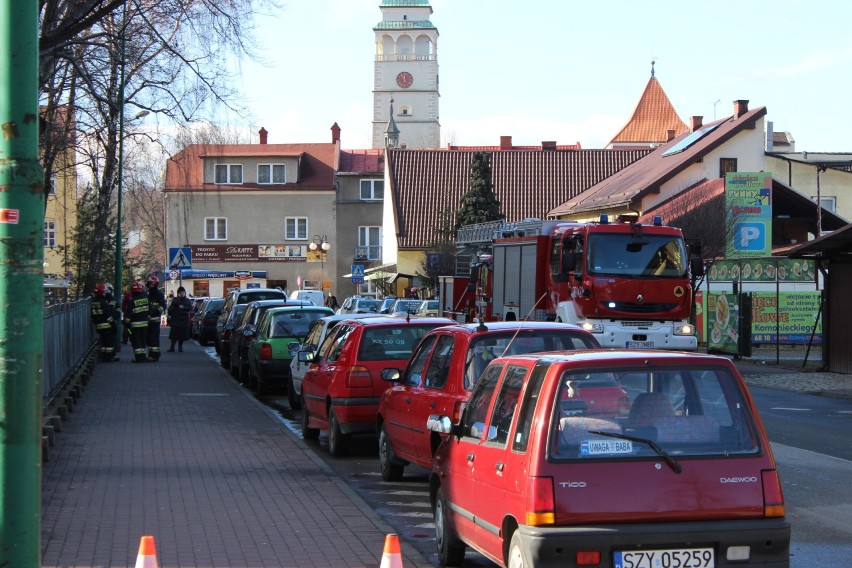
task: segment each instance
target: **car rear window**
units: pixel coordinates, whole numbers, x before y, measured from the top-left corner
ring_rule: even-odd
[[[302,338],[306,336],[312,322],[328,315],[328,311],[316,311],[303,309],[299,310],[272,313],[272,329],[271,338],[289,337]]]
[[[397,326],[378,326],[366,327],[359,348],[358,359],[364,361],[391,360],[405,360],[409,359],[414,349],[424,335],[436,326],[416,325],[405,324]]]
[[[567,373],[561,377],[559,390],[553,411],[551,434],[553,458],[574,460],[647,458],[660,455],[655,445],[676,459],[680,456],[749,455],[760,452],[759,439],[737,382],[727,369],[678,369],[663,369],[621,370]]]
[[[233,307],[229,315],[230,320],[233,322],[239,321],[247,306],[246,304],[237,304],[233,306]]]
[[[276,299],[286,299],[286,295],[283,291],[275,290],[269,290],[265,291],[246,291],[238,293],[236,300],[237,304],[246,304],[254,301]]]

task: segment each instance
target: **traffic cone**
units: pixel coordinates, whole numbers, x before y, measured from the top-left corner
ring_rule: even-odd
[[[156,553],[155,542],[153,536],[142,536],[141,539],[137,558],[135,568],[158,568]]]
[[[389,534],[386,536],[380,568],[403,568],[400,546],[398,536],[395,534]]]

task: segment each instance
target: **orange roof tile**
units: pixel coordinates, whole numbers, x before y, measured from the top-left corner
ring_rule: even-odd
[[[673,106],[657,79],[652,74],[629,121],[609,143],[627,144],[632,143],[657,144],[667,142],[667,130],[674,130],[677,136],[688,129],[687,125],[680,119]]]

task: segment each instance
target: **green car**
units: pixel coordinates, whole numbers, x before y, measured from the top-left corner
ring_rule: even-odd
[[[286,306],[270,309],[264,314],[257,327],[255,338],[248,346],[249,384],[254,385],[259,396],[274,386],[288,386],[288,398],[295,396],[292,389],[290,366],[291,359],[290,344],[297,348],[307,334],[311,322],[334,313],[331,308],[312,306]]]

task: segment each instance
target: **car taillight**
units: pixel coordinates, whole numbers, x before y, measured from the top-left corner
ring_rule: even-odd
[[[462,401],[456,401],[453,406],[452,415],[451,419],[453,424],[460,424],[462,412],[464,408],[464,405]]]
[[[764,507],[764,513],[765,517],[785,517],[785,506],[779,477],[776,470],[762,470],[762,476]]]
[[[349,371],[346,381],[346,386],[350,388],[356,388],[371,387],[372,384],[370,372],[368,368],[361,366],[353,366]]]
[[[555,501],[553,481],[553,477],[533,477],[529,479],[529,490],[526,517],[526,524],[533,526],[549,525],[555,523]]]
[[[269,344],[263,344],[260,348],[260,358],[263,360],[271,360],[273,352],[272,351],[272,346]]]

